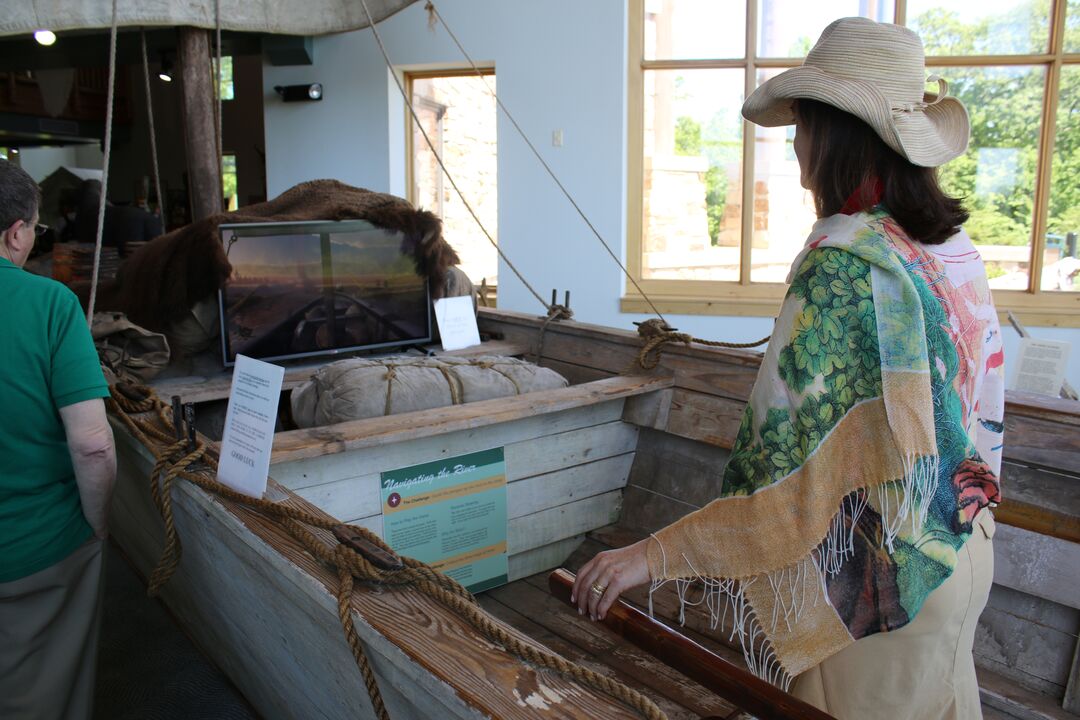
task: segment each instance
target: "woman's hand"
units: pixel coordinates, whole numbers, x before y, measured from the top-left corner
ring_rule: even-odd
[[[647,544],[651,538],[647,538],[632,545],[599,553],[578,571],[571,594],[571,603],[576,604],[581,614],[587,612],[592,620],[602,620],[612,605],[624,591],[647,583],[651,580],[647,559]]]

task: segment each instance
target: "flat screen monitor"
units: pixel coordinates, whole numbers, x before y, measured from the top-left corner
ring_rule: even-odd
[[[272,361],[384,348],[429,342],[432,338],[429,291],[426,279],[417,274],[412,256],[402,250],[403,235],[360,220],[220,225],[220,235],[233,272],[219,296],[223,358],[226,366],[233,365],[237,354]]]

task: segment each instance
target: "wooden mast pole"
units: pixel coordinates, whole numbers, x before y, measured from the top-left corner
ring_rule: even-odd
[[[218,159],[216,154],[214,98],[210,57],[209,31],[203,29],[184,27],[179,29],[178,60],[183,98],[185,138],[192,221],[222,212],[222,188]]]

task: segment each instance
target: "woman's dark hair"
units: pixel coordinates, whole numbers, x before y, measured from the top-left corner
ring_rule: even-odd
[[[969,217],[960,200],[946,195],[939,186],[935,169],[914,165],[886,145],[866,123],[854,116],[824,103],[810,100],[798,100],[794,107],[801,132],[806,132],[809,140],[808,183],[813,194],[818,217],[825,217],[838,213],[857,190],[866,195],[859,198],[866,207],[872,203],[873,179],[881,183],[881,201],[891,215],[912,239],[928,244],[940,244],[954,234]]]

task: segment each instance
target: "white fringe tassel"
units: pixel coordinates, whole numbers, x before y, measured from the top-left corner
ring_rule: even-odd
[[[878,501],[882,523],[882,543],[891,555],[894,551],[894,543],[905,522],[910,521],[913,535],[925,522],[930,504],[937,490],[939,466],[940,461],[938,456],[917,457],[909,455],[904,458],[904,476],[902,480],[886,483],[877,487]]]
[[[845,562],[854,556],[855,527],[869,503],[869,492],[863,491],[846,495],[823,540],[807,557],[794,565],[762,575],[774,593],[773,615],[770,620],[773,633],[782,621],[789,630],[799,620],[807,606],[809,589],[818,584],[810,593],[815,605],[821,596],[830,604],[827,581],[840,572]],[[709,612],[710,626],[714,630],[727,619],[728,611],[732,613],[731,641],[738,638],[748,669],[756,676],[787,691],[792,679],[776,655],[756,614],[745,597],[745,590],[763,577],[759,576],[742,581],[707,577],[698,572],[684,554],[683,558],[693,573],[691,577],[674,579],[679,602],[679,624],[685,624],[685,607],[705,606]],[[908,456],[904,463],[904,479],[880,485],[876,490],[883,528],[881,542],[891,555],[894,550],[894,542],[909,519],[914,534],[925,522],[930,504],[937,490],[939,461],[937,456],[920,457]],[[661,551],[662,567],[661,579],[652,581],[649,594],[649,614],[654,614],[652,594],[668,582],[666,551],[654,534]],[[697,582],[702,585],[702,596],[694,602],[687,597],[688,589]]]

